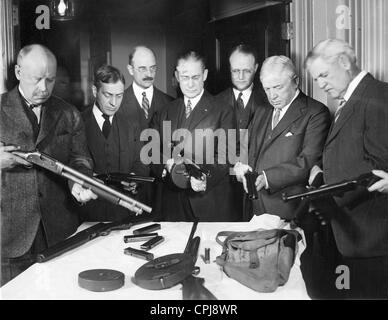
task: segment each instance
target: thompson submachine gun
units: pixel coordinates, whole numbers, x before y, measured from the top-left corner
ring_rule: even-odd
[[[118,230],[126,230],[139,223],[143,223],[147,221],[143,218],[142,220],[131,218],[119,221],[108,223],[98,223],[88,228],[83,230],[72,236],[58,243],[53,246],[48,248],[42,252],[36,255],[35,260],[40,263],[48,261],[82,245],[100,236],[104,236],[108,235],[111,231]]]
[[[295,217],[293,221],[298,226],[306,213],[319,211],[318,208],[311,207],[311,200],[322,199],[334,196],[339,196],[348,191],[355,190],[359,186],[363,186],[366,188],[370,187],[374,183],[381,179],[370,172],[361,175],[355,178],[336,183],[317,187],[323,183],[323,173],[318,173],[308,190],[308,191],[292,195],[283,194],[282,197],[284,202],[296,200],[301,200],[301,202],[295,213]],[[321,224],[326,224],[326,220],[322,219]]]
[[[187,158],[179,157],[173,165],[170,174],[172,182],[178,187],[182,189],[186,189],[191,188],[190,177],[194,177],[195,179],[202,180],[204,175],[206,176],[210,176],[210,173],[205,171],[199,167],[196,163]]]
[[[12,153],[35,165],[39,166],[79,184],[84,188],[89,189],[100,197],[113,203],[126,208],[136,213],[136,215],[140,214],[144,211],[150,213],[152,208],[108,186],[103,183],[80,172],[72,168],[67,166],[46,154],[36,151],[29,152],[21,151],[12,151]]]
[[[198,250],[200,242],[200,237],[194,237],[194,235],[198,222],[194,222],[184,253],[172,254],[160,257],[146,263],[137,270],[133,279],[134,283],[145,289],[156,290],[167,289],[181,283],[183,284],[183,299],[217,300],[216,299],[213,294],[203,286],[204,279],[202,278],[193,277],[193,274],[198,274],[200,270],[195,265],[197,258]]]

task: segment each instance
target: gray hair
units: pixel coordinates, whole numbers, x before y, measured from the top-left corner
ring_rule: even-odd
[[[50,50],[46,47],[42,45],[38,44],[30,44],[32,45],[27,45],[22,48],[19,52],[17,58],[17,64],[20,65],[22,61],[30,52],[34,50],[38,50],[44,53],[46,56],[47,57],[53,59],[56,63],[56,58],[52,51]]]
[[[356,56],[353,48],[346,42],[342,40],[336,39],[328,39],[320,42],[309,52],[304,62],[304,67],[307,68],[310,63],[318,58],[320,58],[324,60],[329,61],[341,55],[347,56],[353,67],[356,66]]]
[[[272,72],[273,68],[280,67],[280,70],[287,73],[291,79],[294,79],[298,77],[296,71],[295,67],[291,59],[287,57],[282,55],[277,55],[279,56],[272,56],[265,59],[262,65],[260,72],[260,79],[262,79],[265,72]]]

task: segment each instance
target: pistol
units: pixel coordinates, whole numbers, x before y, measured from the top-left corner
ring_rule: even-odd
[[[254,171],[255,172],[248,172],[245,174],[246,182],[247,182],[248,196],[249,199],[252,200],[258,199],[258,193],[255,184],[256,180],[258,176],[258,173]]]

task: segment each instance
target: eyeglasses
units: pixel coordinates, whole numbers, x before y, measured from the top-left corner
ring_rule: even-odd
[[[157,69],[157,67],[158,66],[154,65],[148,68],[143,66],[137,68],[133,68],[135,69],[139,72],[142,73],[146,73],[148,69],[150,73],[155,73]]]
[[[253,71],[252,69],[232,69],[231,72],[234,76],[236,76],[240,74],[241,73],[243,73],[245,76],[245,74],[250,75],[254,72]]]

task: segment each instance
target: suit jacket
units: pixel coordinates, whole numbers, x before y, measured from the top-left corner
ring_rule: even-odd
[[[153,116],[156,112],[161,110],[161,108],[173,100],[173,98],[154,87],[154,91],[153,96],[149,110],[148,118],[146,118],[143,110],[139,104],[136,98],[133,90],[133,86],[131,84],[124,92],[122,104],[119,110],[118,109],[118,114],[124,113],[130,120],[139,125],[141,131],[146,128],[148,128]]]
[[[113,119],[113,123],[117,124],[119,135],[119,167],[116,172],[127,173],[134,173],[138,175],[149,176],[149,168],[140,161],[140,151],[143,145],[139,140],[139,129],[136,123],[131,122],[125,115],[116,113]],[[107,221],[118,220],[126,218],[130,212],[126,209],[120,206],[111,204],[105,200],[97,199],[88,203],[80,208],[83,220],[88,221]],[[105,156],[101,150],[101,141],[97,137],[102,134],[92,111],[94,106],[91,106],[81,114],[85,123],[87,143],[92,158],[95,164],[95,173],[107,173],[108,168],[98,165],[98,158]],[[142,186],[138,200],[143,201],[149,201],[152,199],[146,199],[146,186]]]
[[[205,138],[203,138],[201,148],[199,141],[194,139],[195,135],[194,130],[199,129],[210,129],[212,130],[223,129],[227,136],[227,130],[233,128],[233,112],[230,108],[226,108],[220,104],[215,98],[205,91],[203,95],[193,111],[188,129],[192,135],[193,139],[189,140],[193,147],[193,160],[198,160],[199,154],[203,153],[203,164],[199,166],[206,171],[210,172],[210,176],[207,179],[207,187],[205,192],[195,192],[190,189],[183,191],[179,190],[167,182],[163,183],[162,214],[162,219],[170,221],[181,221],[185,219],[179,209],[182,202],[188,200],[190,208],[199,221],[234,221],[241,220],[241,213],[234,209],[233,196],[229,178],[229,165],[227,159],[227,150],[226,145],[218,144],[219,140],[212,138],[214,142],[214,151],[206,147]],[[156,117],[157,121],[154,122],[154,126],[159,132],[162,137],[163,120],[171,122],[171,133],[180,128],[179,121],[180,114],[184,113],[184,102],[183,98],[179,98],[166,106]],[[160,178],[164,164],[153,166],[155,174]],[[206,154],[209,154],[214,160],[214,164],[206,163]]]
[[[237,123],[236,110],[236,101],[232,87],[230,87],[220,93],[216,96],[217,100],[218,98],[222,104],[227,105],[234,110],[235,118],[236,116],[235,122],[236,120],[235,127],[239,129],[239,124]],[[251,121],[252,120],[254,116],[254,114],[259,107],[266,103],[267,99],[266,100],[265,94],[261,88],[256,85],[254,85],[248,104],[252,103],[253,112]]]
[[[363,173],[369,172],[375,168],[388,170],[388,136],[387,132],[388,116],[388,84],[376,80],[368,73],[361,81],[343,108],[337,121],[333,123],[326,141],[323,153],[323,166],[325,183],[333,183],[353,178]],[[368,257],[388,255],[388,195],[375,192],[370,194],[365,188],[361,187],[356,190],[345,193],[343,197],[335,197],[336,202],[341,208],[334,216],[331,221],[334,234],[339,251],[346,257]]]
[[[1,242],[2,256],[8,258],[21,256],[28,251],[32,244],[36,234],[41,219],[48,243],[50,246],[72,234],[80,224],[75,209],[76,202],[72,197],[68,185],[67,180],[41,168],[35,167],[28,169],[20,165],[12,169],[2,171],[1,210]],[[83,121],[77,109],[55,96],[50,97],[44,104],[42,108],[40,131],[36,141],[33,137],[33,129],[22,104],[20,95],[16,86],[12,91],[6,93],[1,96],[1,104],[0,124],[1,140],[6,143],[20,145],[22,150],[32,150],[37,149],[84,173],[91,174],[92,164],[87,148]]]
[[[312,99],[300,92],[274,130],[268,129],[272,121],[273,107],[268,106],[258,109],[249,129],[250,140],[249,145],[249,165],[256,171],[260,173],[264,170],[270,188],[261,190],[256,204],[260,211],[253,214],[269,213],[278,215],[284,219],[292,219],[297,203],[283,201],[281,197],[282,193],[292,194],[303,191],[308,181],[310,169],[321,160],[323,147],[330,124],[330,115],[328,110],[323,104]],[[248,211],[253,209],[247,204]],[[247,213],[252,214],[252,211]]]

